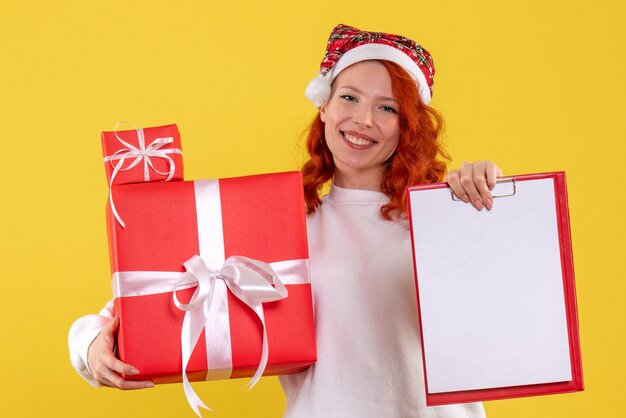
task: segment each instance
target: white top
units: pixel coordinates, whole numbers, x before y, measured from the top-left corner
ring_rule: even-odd
[[[332,186],[321,207],[307,219],[312,284],[315,310],[318,362],[298,375],[281,376],[280,380],[287,397],[286,418],[325,418],[329,417],[350,418],[384,417],[389,418],[413,417],[426,418],[476,418],[485,416],[481,403],[452,405],[440,407],[426,407],[410,235],[407,221],[387,221],[380,216],[380,207],[389,200],[384,193],[372,191],[347,189]]]
[[[321,207],[307,219],[311,273],[315,312],[318,362],[300,374],[279,377],[287,398],[286,418],[365,418],[369,417],[404,418],[408,417],[431,418],[475,418],[486,417],[481,403],[425,407],[424,382],[408,221],[391,222],[380,217],[380,207],[389,200],[382,192],[346,189],[333,186]],[[111,300],[98,315],[88,315],[76,321],[70,330],[69,341],[71,362],[78,373],[91,383],[97,386],[86,365],[87,349],[101,328],[113,314]]]

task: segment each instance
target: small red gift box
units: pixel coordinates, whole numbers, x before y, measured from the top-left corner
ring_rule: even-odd
[[[162,126],[121,131],[102,132],[101,136],[107,179],[110,185],[116,185],[157,181],[183,180],[183,166],[180,136],[176,124]]]
[[[304,369],[316,360],[313,311],[308,273],[308,253],[301,177],[299,172],[291,172],[215,180],[143,183],[113,186],[115,203],[126,224],[123,229],[109,210],[107,214],[111,262],[114,280],[115,313],[120,319],[118,350],[120,359],[138,368],[140,374],[126,378],[141,380],[150,379],[157,383],[181,381],[182,360],[181,335],[186,312],[177,307],[173,297],[173,289],[185,270],[183,263],[199,254],[209,269],[218,271],[225,260],[232,256],[243,256],[268,263],[285,285],[289,297],[262,305],[265,329],[258,314],[217,280],[208,322],[202,325],[202,333],[189,359],[186,370],[190,380],[253,376],[259,365],[263,350],[263,329],[267,332],[267,364],[264,375],[293,373]],[[176,291],[177,298],[187,302],[196,287]]]

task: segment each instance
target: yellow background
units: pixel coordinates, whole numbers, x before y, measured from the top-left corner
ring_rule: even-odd
[[[625,3],[621,0],[504,2],[500,0],[461,1],[359,0],[301,2],[211,1],[1,1],[0,6],[0,173],[1,195],[2,343],[0,347],[0,414],[4,417],[193,417],[179,385],[166,385],[149,390],[130,392],[91,388],[70,367],[65,337],[74,318],[98,310],[110,295],[104,209],[107,193],[99,136],[123,118],[143,127],[177,122],[182,135],[187,180],[296,169],[301,159],[300,134],[315,112],[303,95],[304,86],[316,73],[330,29],[340,21],[367,29],[400,33],[418,40],[434,55],[437,66],[434,104],[447,119],[446,142],[457,166],[462,160],[495,159],[507,174],[567,170],[586,391],[580,393],[485,403],[489,417],[622,417],[626,370],[626,314],[624,193],[623,189],[626,128],[624,113],[626,48]],[[268,377],[251,392],[239,391],[245,380],[197,384],[201,396],[218,411],[216,417],[279,416],[285,405],[277,380]]]

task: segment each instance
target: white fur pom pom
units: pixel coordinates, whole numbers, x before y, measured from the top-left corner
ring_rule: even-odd
[[[306,97],[319,109],[330,97],[331,89],[331,84],[327,77],[320,75],[318,77],[310,81],[310,82],[306,88],[305,93]]]

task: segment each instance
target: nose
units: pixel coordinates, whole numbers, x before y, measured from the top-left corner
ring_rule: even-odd
[[[353,116],[353,121],[357,124],[361,126],[367,127],[371,127],[373,124],[373,112],[370,106],[362,105],[354,109]]]

